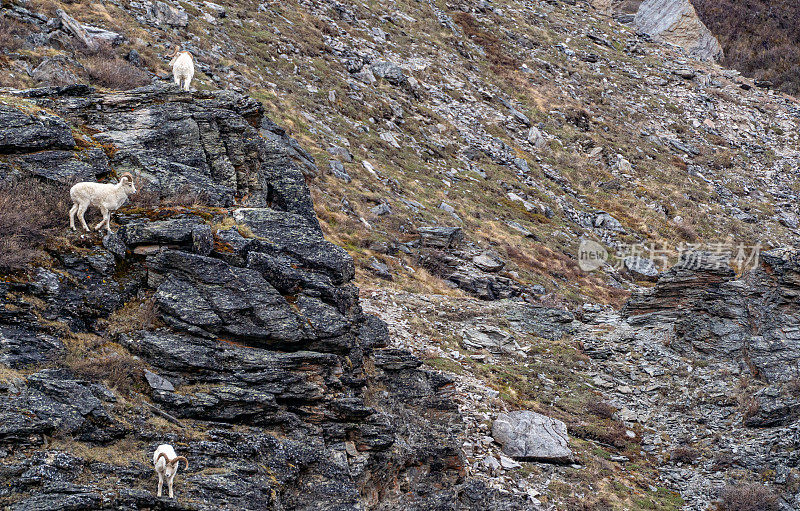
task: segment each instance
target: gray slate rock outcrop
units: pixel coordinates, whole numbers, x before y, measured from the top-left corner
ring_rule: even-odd
[[[632,273],[637,278],[649,280],[656,280],[658,274],[658,270],[652,260],[638,256],[628,256],[623,259],[623,263],[626,269]]]
[[[259,103],[230,91],[188,93],[160,86],[108,93],[78,87],[26,90],[15,93],[63,117],[2,107],[0,120],[0,155],[15,162],[18,174],[59,181],[123,170],[139,171],[161,198],[182,187],[207,192],[207,205],[181,209],[132,207],[115,217],[123,226],[85,251],[54,253],[52,268],[33,273],[30,281],[0,282],[0,364],[27,371],[0,383],[0,464],[10,483],[2,487],[2,500],[15,510],[86,509],[320,509],[362,509],[367,503],[362,495],[380,495],[388,508],[411,509],[421,500],[448,509],[481,501],[461,496],[460,487],[485,488],[465,474],[465,461],[460,449],[464,426],[455,403],[448,397],[454,385],[451,377],[423,369],[421,361],[406,350],[388,349],[388,326],[360,308],[353,261],[346,251],[324,240],[302,172],[305,151],[264,117]],[[166,503],[141,490],[109,490],[108,478],[136,487],[152,478],[152,468],[137,460],[125,465],[99,463],[45,448],[47,437],[64,435],[95,449],[124,439],[153,448],[164,441],[180,443],[193,468],[184,473],[178,502]],[[55,321],[95,342],[91,363],[73,362],[79,368],[108,365],[123,372],[132,401],[146,394],[155,407],[118,407],[111,404],[122,391],[104,387],[92,371],[79,374],[65,368],[65,355],[75,356],[74,347],[53,336],[39,318]],[[114,145],[113,157],[79,159],[69,125],[86,125],[95,142]],[[181,429],[171,433],[152,429],[152,413],[203,432],[200,440]],[[110,335],[106,326],[118,317],[135,318],[123,333]],[[212,232],[210,223],[232,216],[237,226]],[[49,161],[82,161],[85,167],[62,165],[48,170]],[[447,245],[456,238],[457,229],[443,235]],[[19,298],[20,294],[35,296],[34,305]],[[246,206],[230,211],[234,198]]]
[[[519,345],[509,333],[503,331],[498,328],[486,325],[477,325],[473,328],[467,328],[462,333],[462,346],[467,349],[474,350],[486,350],[493,354],[508,355],[518,353],[520,349]]]
[[[161,198],[183,193],[198,193],[209,205],[225,207],[233,204],[235,198],[248,198],[242,205],[258,207],[270,206],[302,216],[311,224],[318,224],[299,161],[292,156],[296,142],[271,131],[272,139],[263,136],[265,122],[262,105],[251,98],[228,91],[199,92],[191,96],[175,87],[157,84],[127,91],[103,94],[84,86],[55,89],[46,88],[23,91],[20,95],[95,133],[94,140],[113,147],[115,151],[109,163],[117,173],[128,172],[142,176],[146,190],[157,192]],[[47,149],[72,149],[75,144],[68,124],[58,117],[45,114],[27,115],[11,107],[0,107],[0,152],[30,152]],[[74,165],[74,172],[60,171],[57,176],[61,181],[87,174],[85,167]],[[43,174],[50,164],[43,162],[34,166]]]
[[[505,265],[505,263],[497,257],[488,253],[483,253],[471,259],[474,264],[483,271],[492,272],[499,272]]]
[[[385,61],[379,61],[372,64],[370,68],[374,76],[385,80],[391,84],[397,86],[402,86],[407,84],[408,78],[400,67],[393,63]]]
[[[146,1],[146,17],[149,22],[156,25],[167,25],[182,28],[187,26],[189,18],[187,13],[183,9],[179,9],[164,2],[156,1]]]
[[[569,463],[572,458],[572,452],[568,446],[568,437],[566,425],[562,422],[531,411],[513,411],[506,413],[501,413],[493,423],[492,428],[492,434],[495,440],[502,445],[503,452],[516,460],[549,462],[556,463]]]
[[[43,112],[35,113],[26,113],[10,106],[0,105],[0,152],[9,153],[36,151],[46,149],[71,149],[76,145],[68,124],[63,119]]]
[[[464,238],[463,230],[458,227],[437,227],[431,226],[429,227],[419,227],[418,232],[423,246],[443,249],[444,248],[453,248]]]
[[[800,324],[798,320],[797,283],[800,279],[800,257],[795,249],[781,249],[761,253],[759,265],[738,280],[726,257],[704,252],[685,252],[678,264],[661,274],[656,285],[631,297],[623,311],[632,325],[662,331],[666,328],[674,332],[673,348],[688,356],[737,362],[746,370],[770,383],[788,381],[800,375]]]
[[[639,7],[634,19],[635,26],[641,31],[659,40],[682,47],[693,57],[704,60],[719,60],[724,53],[719,42],[699,18],[694,8],[689,0],[645,0]]]
[[[514,330],[530,333],[546,339],[558,340],[567,335],[576,333],[575,317],[571,312],[561,309],[544,307],[518,302],[512,302],[505,308],[505,316]]]

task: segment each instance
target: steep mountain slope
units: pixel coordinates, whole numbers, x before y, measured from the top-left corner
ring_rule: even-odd
[[[794,304],[796,272],[791,257],[749,258],[760,249],[791,245],[798,235],[798,104],[794,98],[756,87],[750,79],[643,36],[622,18],[577,1],[419,2],[61,2],[33,0],[0,7],[0,165],[3,248],[3,308],[0,315],[2,501],[12,509],[215,509],[231,505],[249,509],[701,509],[741,497],[797,508]],[[123,171],[134,171],[142,191],[118,215],[119,232],[109,237],[64,233],[67,185],[78,179],[112,180]],[[509,455],[491,427],[500,413],[524,409],[563,421],[572,459]],[[179,478],[179,503],[155,499],[147,455],[165,438],[192,459],[192,469]],[[192,95],[171,88],[163,55],[178,43],[196,54],[199,71]],[[579,245],[591,240],[612,256],[591,273],[578,266]],[[714,252],[722,267],[685,264],[690,248]]]
[[[597,277],[579,272],[573,261],[580,235],[599,239],[613,250],[621,242],[653,241],[673,248],[678,242],[721,241],[730,233],[739,241],[781,244],[794,229],[794,168],[797,139],[794,101],[757,90],[742,91],[733,74],[685,60],[665,48],[638,40],[632,32],[582,3],[480,4],[397,3],[389,12],[374,4],[277,4],[260,7],[241,2],[220,7],[184,4],[41,4],[35,12],[52,16],[60,6],[83,22],[101,25],[122,35],[114,55],[130,55],[149,72],[163,72],[166,46],[183,43],[198,55],[200,88],[246,88],[268,108],[317,160],[307,171],[324,232],[349,250],[368,280],[376,258],[392,272],[397,287],[443,291],[447,289],[412,257],[394,252],[420,225],[435,224],[461,226],[468,240],[495,251],[507,262],[506,277],[536,283],[578,302],[588,298],[619,302],[625,276]],[[55,46],[81,45],[54,27],[64,23],[56,20],[48,26],[24,24],[35,33],[4,58],[6,68],[23,72],[4,75],[18,86],[35,84],[24,72],[64,58],[79,77],[91,58],[76,50],[46,50],[45,39]],[[523,237],[509,222],[522,226],[533,236]],[[5,16],[31,17],[14,7]]]
[[[15,510],[120,509],[360,509],[369,502],[372,508],[440,509],[460,504],[471,509],[481,501],[458,496],[462,484],[513,509],[513,501],[483,488],[481,481],[466,478],[458,442],[461,421],[447,397],[448,377],[418,368],[420,362],[404,350],[379,350],[389,341],[384,323],[360,311],[352,261],[344,250],[324,241],[300,172],[285,153],[294,142],[283,137],[269,142],[271,123],[254,100],[225,90],[195,96],[151,85],[128,93],[96,93],[84,85],[55,90],[41,89],[8,97],[0,109],[4,179],[22,172],[27,186],[39,185],[30,175],[53,180],[101,176],[122,168],[151,175],[161,194],[207,192],[205,206],[136,205],[120,218],[124,225],[107,237],[68,232],[47,248],[48,260],[30,272],[7,275],[0,287],[2,302],[0,325],[0,455],[3,459],[1,504]],[[179,504],[156,500],[147,489],[152,475],[145,462],[156,444],[171,441],[192,463],[178,483]],[[26,205],[64,215],[58,202]],[[100,140],[116,149],[84,158]]]

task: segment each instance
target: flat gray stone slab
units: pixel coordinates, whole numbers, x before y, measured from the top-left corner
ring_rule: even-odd
[[[526,461],[536,461],[556,463],[567,463],[572,461],[572,452],[568,446],[568,435],[566,425],[560,421],[532,411],[515,411],[500,414],[493,424],[492,433],[494,439],[502,445],[505,454],[517,460]]]

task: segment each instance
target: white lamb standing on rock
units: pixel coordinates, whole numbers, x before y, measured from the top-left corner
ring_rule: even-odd
[[[194,74],[194,68],[193,57],[191,53],[187,51],[181,51],[180,46],[177,46],[172,54],[167,56],[171,58],[170,65],[172,66],[174,82],[186,91],[190,91],[190,82],[192,81]]]
[[[121,207],[128,200],[128,195],[136,193],[136,188],[133,181],[133,176],[129,173],[124,173],[117,184],[89,182],[81,182],[74,185],[70,190],[70,196],[74,204],[69,212],[71,229],[76,231],[75,222],[76,212],[82,225],[86,231],[91,231],[85,222],[84,214],[90,205],[98,207],[104,218],[95,226],[95,230],[99,230],[104,224],[111,234],[110,221],[111,213]]]
[[[184,461],[188,471],[188,460],[182,456],[177,456],[172,446],[167,444],[163,444],[158,446],[153,456],[154,468],[159,477],[157,497],[162,497],[162,492],[164,479],[167,479],[169,497],[174,499],[173,488],[173,482],[178,470],[180,461]]]

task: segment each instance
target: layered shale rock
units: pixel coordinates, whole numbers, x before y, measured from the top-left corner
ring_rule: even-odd
[[[586,351],[600,369],[592,382],[611,394],[610,402],[619,410],[616,415],[631,427],[638,423],[653,429],[643,435],[643,449],[667,456],[660,469],[662,477],[699,510],[721,496],[730,479],[730,466],[749,479],[762,474],[792,510],[800,504],[800,496],[793,485],[791,475],[797,460],[800,407],[797,397],[800,346],[797,299],[800,280],[800,259],[795,249],[781,249],[761,253],[758,262],[738,276],[728,265],[728,254],[685,252],[677,264],[661,274],[655,286],[632,295],[622,312],[585,316],[584,332],[580,336]],[[690,472],[680,454],[693,455]]]
[[[389,333],[382,321],[361,311],[351,256],[323,238],[301,171],[314,161],[249,98],[225,91],[191,94],[154,86],[121,93],[99,93],[87,87],[29,90],[18,94],[25,108],[2,107],[3,180],[30,177],[64,183],[89,177],[105,179],[120,171],[132,171],[156,198],[155,204],[125,208],[116,216],[122,225],[112,236],[83,235],[81,248],[65,254],[53,247],[54,265],[0,285],[0,367],[11,373],[0,372],[0,503],[16,510],[91,509],[422,509],[483,508],[493,492],[466,478],[459,444],[464,427],[450,398],[452,379],[421,369],[419,360],[406,351],[385,349]],[[158,443],[169,442],[192,461],[176,485],[177,503],[153,498],[155,482],[147,457]],[[159,200],[185,190],[203,194],[202,206],[161,208]],[[109,367],[124,374],[112,387],[99,383]],[[495,509],[514,509],[511,499],[493,498]],[[82,162],[54,168],[51,160]],[[464,483],[472,490],[458,495]],[[97,146],[96,158],[85,157]]]
[[[800,373],[800,327],[797,302],[800,268],[797,252],[788,248],[762,253],[759,265],[739,279],[727,263],[727,258],[703,252],[686,252],[678,264],[660,276],[656,286],[633,296],[623,311],[632,326],[668,331],[672,348],[688,356],[737,362],[756,377],[771,383],[795,379]]]
[[[639,7],[634,19],[635,26],[641,31],[659,40],[682,47],[693,57],[702,60],[717,60],[722,57],[723,51],[719,42],[701,20],[689,0],[645,0]]]

